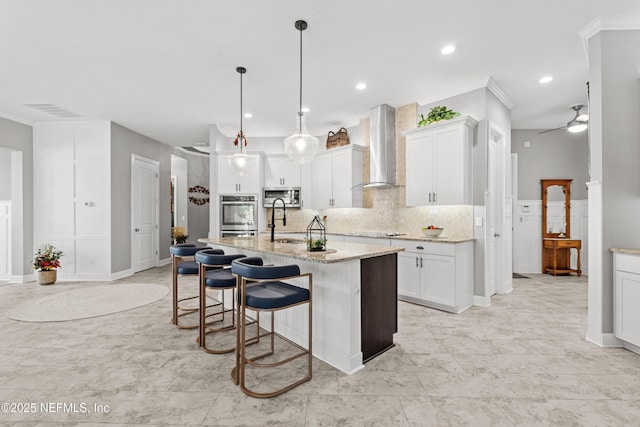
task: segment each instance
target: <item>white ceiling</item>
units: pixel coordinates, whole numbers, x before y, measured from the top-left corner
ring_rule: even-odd
[[[239,75],[234,68],[244,65],[244,110],[254,115],[243,123],[250,142],[252,136],[286,136],[293,132],[298,104],[299,32],[293,27],[296,19],[306,19],[310,26],[303,34],[304,60],[304,104],[312,110],[306,115],[309,131],[317,136],[340,126],[354,126],[374,106],[387,103],[395,107],[413,102],[428,103],[484,86],[490,76],[513,102],[512,121],[513,129],[540,129],[562,126],[573,116],[568,106],[586,102],[587,65],[578,31],[598,17],[613,15],[640,15],[640,0],[479,0],[473,1],[385,0],[0,0],[0,116],[26,123],[58,119],[23,104],[51,103],[89,119],[108,119],[167,144],[185,146],[208,140],[208,126],[215,123],[230,137],[239,127]],[[451,56],[441,56],[440,49],[447,43],[456,43],[458,50]],[[545,74],[555,78],[545,86],[537,82]],[[363,80],[369,88],[358,92],[354,85]]]

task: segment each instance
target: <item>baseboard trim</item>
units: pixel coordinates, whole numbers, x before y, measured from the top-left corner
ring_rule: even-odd
[[[601,333],[599,334],[587,335],[586,340],[594,344],[604,348],[624,347],[624,342],[616,337],[613,333]]]
[[[486,297],[473,295],[473,305],[484,307],[489,307],[491,302],[491,297]]]
[[[640,347],[636,345],[627,342],[623,342],[623,347],[626,349],[638,354],[640,354]]]
[[[166,258],[158,261],[157,265],[158,267],[167,265],[171,264],[171,258]]]
[[[31,282],[36,280],[36,278],[34,274],[29,274],[27,275],[11,275],[8,279],[10,283],[24,283]]]
[[[110,275],[108,280],[111,281],[120,279],[126,277],[132,276],[134,273],[133,269],[126,269],[128,270],[123,270],[118,272],[112,273]]]

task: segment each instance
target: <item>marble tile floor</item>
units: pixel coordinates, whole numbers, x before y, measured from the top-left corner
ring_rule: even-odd
[[[171,296],[137,309],[96,318],[56,323],[19,323],[0,315],[0,402],[13,403],[13,413],[4,404],[0,417],[1,426],[134,425],[225,426],[229,425],[338,426],[625,426],[640,425],[640,355],[621,349],[603,349],[586,342],[587,278],[530,275],[531,279],[514,279],[514,290],[511,294],[494,296],[490,308],[474,307],[457,315],[400,302],[399,329],[393,349],[367,364],[365,369],[350,377],[315,359],[313,380],[278,398],[263,400],[246,397],[229,379],[234,355],[208,355],[195,344],[195,331],[177,330],[170,322]],[[21,301],[79,287],[105,284],[60,282],[50,287],[34,283],[0,286],[0,312],[4,313]],[[166,265],[112,283],[144,282],[170,285],[170,268]],[[286,378],[296,374],[296,367],[278,372],[275,377]],[[259,387],[266,378],[259,375],[256,381]]]

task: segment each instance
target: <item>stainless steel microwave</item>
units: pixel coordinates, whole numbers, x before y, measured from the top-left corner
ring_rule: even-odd
[[[272,188],[263,188],[263,207],[269,208],[272,207],[274,201],[278,198],[282,199],[287,207],[294,208],[301,208],[301,187],[272,187]],[[277,206],[281,206],[280,202]]]

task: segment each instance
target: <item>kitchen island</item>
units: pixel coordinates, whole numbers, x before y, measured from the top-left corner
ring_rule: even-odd
[[[313,273],[313,355],[346,373],[351,374],[363,368],[362,364],[393,347],[393,335],[397,330],[397,254],[404,248],[340,242],[327,242],[327,252],[307,252],[304,240],[280,238],[271,243],[265,236],[249,237],[202,238],[198,240],[211,247],[223,249],[227,254],[237,253],[262,257],[266,265],[298,264],[302,272]],[[276,332],[299,344],[307,342],[306,308],[296,307],[286,315],[276,316],[275,323]],[[304,281],[291,282],[296,285],[305,286]]]

